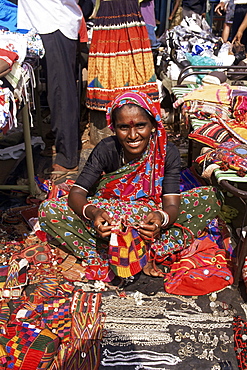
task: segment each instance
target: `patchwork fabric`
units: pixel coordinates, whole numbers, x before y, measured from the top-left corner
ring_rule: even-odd
[[[0,344],[3,345],[7,353],[6,362],[8,369],[19,370],[19,369],[26,370],[44,370],[48,368],[58,349],[59,341],[58,337],[52,333],[49,329],[39,329],[29,323],[14,323],[6,327],[6,334],[1,334],[0,339]]]
[[[195,140],[213,148],[217,147],[219,144],[224,142],[231,141],[232,137],[226,129],[219,124],[218,123],[210,122],[198,128],[188,135],[189,138]]]
[[[126,231],[122,231],[119,227],[112,230],[109,245],[109,260],[110,266],[113,271],[117,276],[124,277],[129,277],[136,274],[141,271],[144,266],[146,265],[147,261],[146,245],[136,229],[132,227],[127,227]]]
[[[66,298],[59,298],[57,299],[52,299],[44,303],[42,317],[42,323],[50,329],[54,333],[65,342],[70,340],[71,319],[70,310],[70,301]]]

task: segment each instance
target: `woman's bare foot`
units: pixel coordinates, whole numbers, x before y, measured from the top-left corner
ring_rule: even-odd
[[[152,261],[150,261],[144,266],[143,270],[142,270],[145,275],[153,277],[164,277],[164,273],[158,268],[156,266]]]

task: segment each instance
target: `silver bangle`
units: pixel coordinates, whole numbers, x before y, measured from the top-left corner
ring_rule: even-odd
[[[162,222],[161,227],[163,227],[167,226],[170,220],[170,218],[167,212],[166,212],[162,210],[156,210],[161,214],[163,218]]]
[[[88,203],[82,206],[82,215],[85,219],[90,220],[90,218],[86,216],[85,210],[86,212],[87,207],[93,205],[90,203]]]

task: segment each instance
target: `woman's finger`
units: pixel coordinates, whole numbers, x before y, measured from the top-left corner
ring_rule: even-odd
[[[109,236],[113,227],[115,226],[111,225],[105,225],[101,223],[97,223],[99,224],[95,224],[95,228],[99,235],[103,237]]]
[[[152,240],[154,237],[158,236],[160,232],[160,228],[153,224],[151,225],[146,225],[150,228],[148,230],[145,228],[140,227],[139,229],[139,233],[142,238],[148,240]]]

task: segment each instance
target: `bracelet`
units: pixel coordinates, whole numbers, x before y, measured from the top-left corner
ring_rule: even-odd
[[[90,203],[88,203],[82,206],[82,215],[85,219],[90,220],[90,218],[86,216],[86,213],[85,212],[87,207],[93,205]]]
[[[166,212],[162,210],[157,210],[162,216],[163,220],[162,218],[162,222],[161,227],[163,227],[167,226],[168,222],[169,224],[170,218],[167,212]]]

